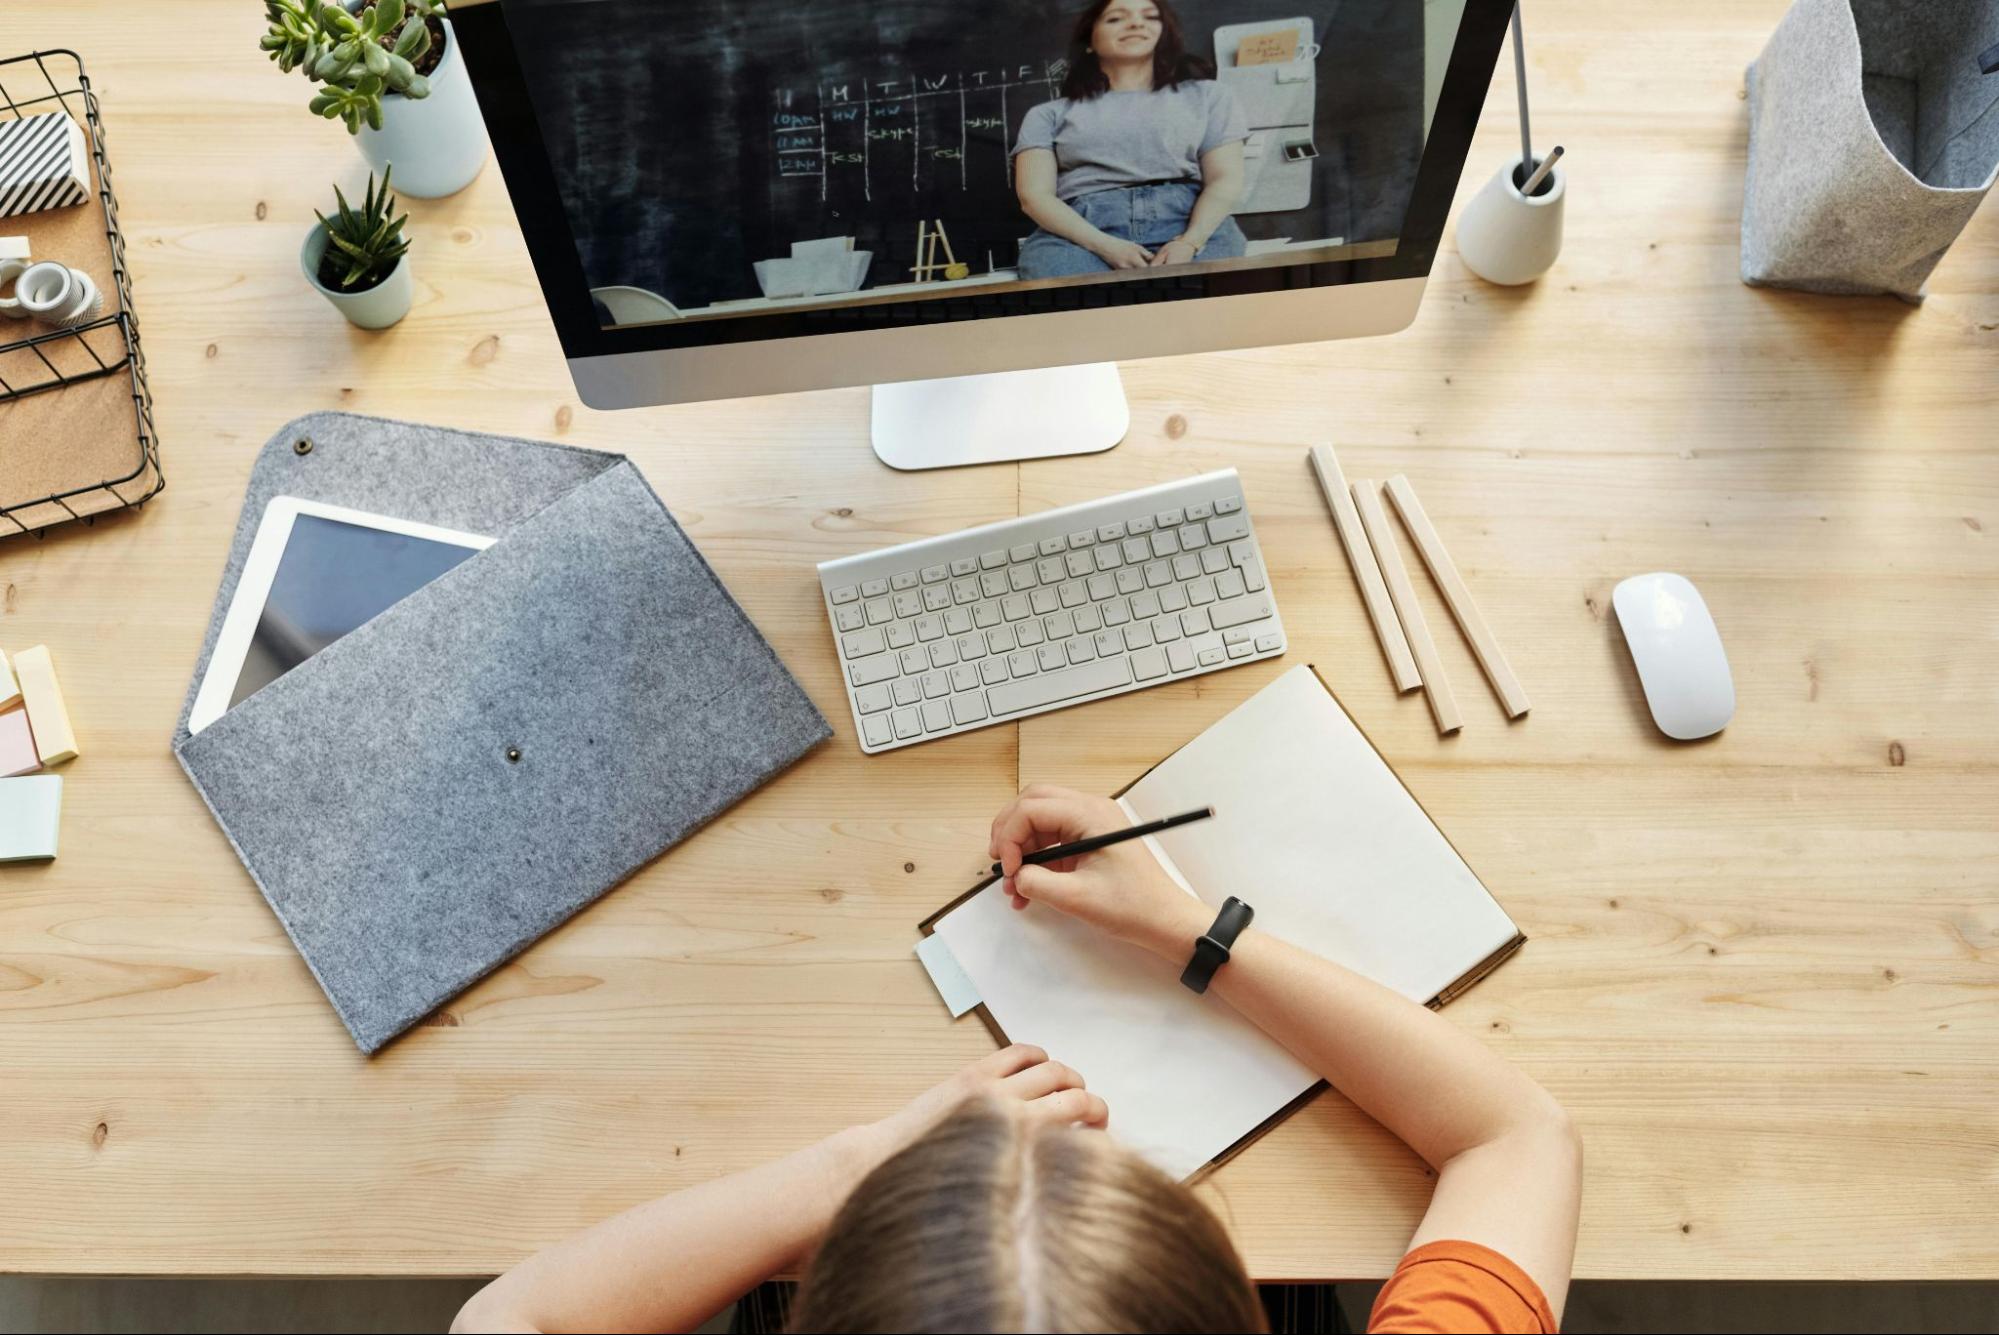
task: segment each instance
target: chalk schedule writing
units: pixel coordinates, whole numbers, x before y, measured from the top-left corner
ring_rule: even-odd
[[[1059,96],[1078,0],[996,0],[972,11],[927,0],[793,0],[780,6],[728,0],[502,0],[506,18],[590,285],[630,284],[661,293],[683,309],[757,296],[753,262],[787,255],[793,242],[842,235],[875,254],[867,285],[909,281],[919,219],[942,219],[958,256],[976,272],[1011,268],[1032,225],[1017,206],[1009,151],[1030,108]],[[1377,179],[1412,181],[1421,150],[1422,15],[1404,0],[1346,0],[1322,25],[1322,129],[1313,220],[1242,217],[1249,236],[1394,235],[1405,201],[1346,185],[1357,168]],[[1258,16],[1250,0],[1185,0],[1178,4],[1190,49],[1211,56],[1214,28]],[[1387,103],[1337,110],[1332,90],[1355,88],[1362,72],[1389,92]],[[1384,79],[1384,66],[1407,66]]]

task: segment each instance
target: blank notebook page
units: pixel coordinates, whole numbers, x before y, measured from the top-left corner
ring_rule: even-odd
[[[1515,938],[1518,932],[1308,667],[1286,673],[1127,790],[1120,803],[1139,821],[1213,804],[1217,817],[1165,833],[1153,845],[1182,886],[1213,906],[1235,893],[1257,909],[1256,925],[1427,1002]],[[1111,1108],[1111,1132],[1179,1179],[1197,1172],[1317,1083],[1315,1075],[1215,996],[1197,996],[1177,982],[1181,966],[1115,941],[1041,905],[1015,912],[996,884],[940,918],[934,926],[1009,1039],[1038,1045],[1080,1072]]]

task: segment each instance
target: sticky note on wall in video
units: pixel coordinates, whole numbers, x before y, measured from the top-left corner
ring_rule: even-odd
[[[1294,27],[1278,31],[1248,35],[1242,38],[1237,49],[1236,62],[1239,67],[1291,62],[1297,59],[1299,48],[1299,33]]]

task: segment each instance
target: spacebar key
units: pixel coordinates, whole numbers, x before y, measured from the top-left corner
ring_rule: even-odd
[[[995,717],[1130,684],[1133,679],[1128,661],[1123,656],[1096,660],[1080,666],[1015,680],[993,687],[987,693],[990,708]]]

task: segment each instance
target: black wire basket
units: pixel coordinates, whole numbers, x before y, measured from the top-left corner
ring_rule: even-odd
[[[0,341],[0,539],[74,520],[92,522],[98,514],[140,506],[163,489],[151,397],[132,299],[130,278],[98,100],[77,53],[58,48],[0,60],[0,119],[13,119],[61,109],[87,131],[117,299],[116,311],[75,327],[50,329],[19,339]],[[62,393],[82,384],[117,377],[129,380],[133,428],[129,457],[120,452],[117,475],[102,477],[44,495],[19,496],[7,494],[8,452],[31,445],[6,421],[10,407],[32,396]],[[21,220],[0,218],[0,233]]]

